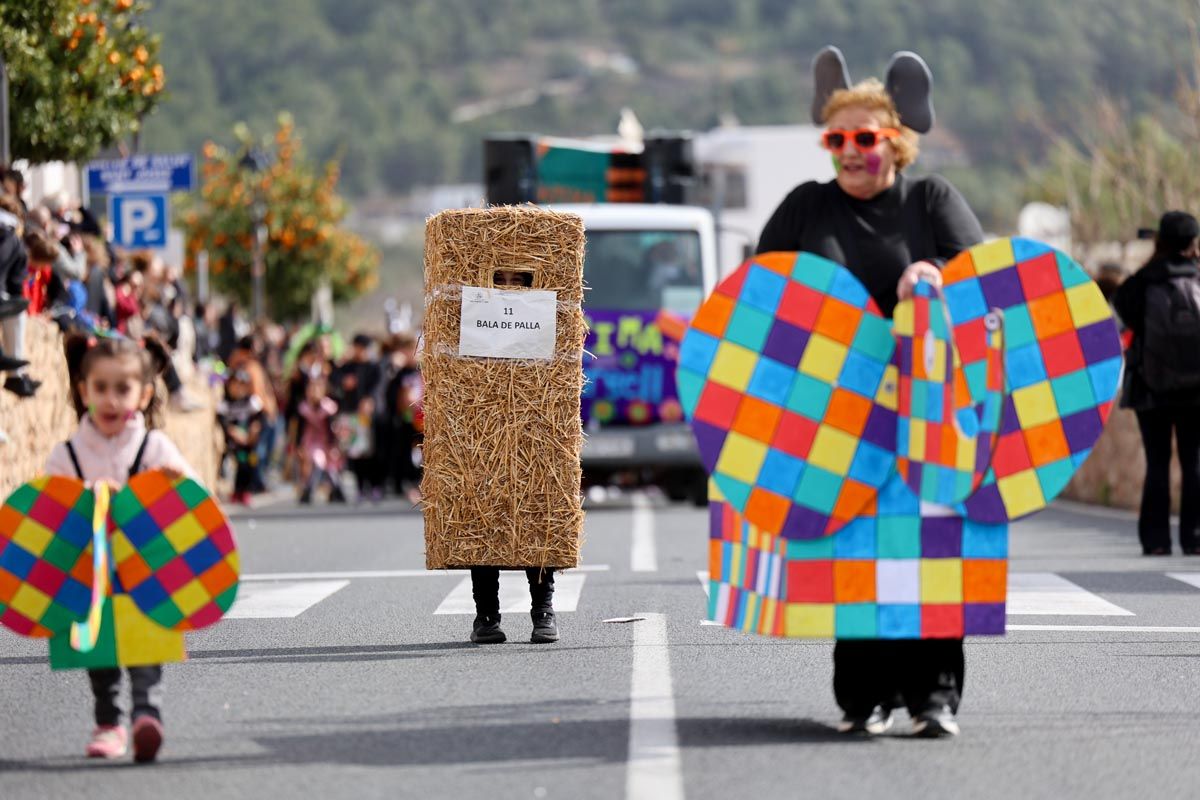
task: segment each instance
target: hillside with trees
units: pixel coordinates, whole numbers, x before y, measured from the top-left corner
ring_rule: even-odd
[[[501,0],[484,3],[468,0],[292,0],[263,4],[231,0],[158,0],[146,22],[162,35],[161,57],[170,78],[169,95],[144,127],[143,149],[200,149],[204,141],[242,119],[265,129],[282,109],[292,112],[315,158],[340,157],[346,190],[353,195],[400,193],[418,184],[477,179],[480,135],[492,130],[527,130],[579,134],[613,131],[619,108],[629,105],[648,128],[703,128],[732,117],[746,124],[806,122],[810,94],[809,61],[820,46],[834,42],[846,52],[855,79],[879,73],[896,48],[920,51],[934,68],[940,123],[927,164],[951,175],[995,227],[1010,226],[1030,169],[1042,163],[1057,136],[1077,130],[1102,93],[1118,99],[1122,113],[1162,114],[1191,56],[1190,5],[1177,0],[1057,0],[993,0],[987,3],[940,0]]]

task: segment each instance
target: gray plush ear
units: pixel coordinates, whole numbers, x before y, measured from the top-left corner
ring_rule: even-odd
[[[822,111],[835,91],[850,88],[850,78],[845,59],[841,51],[836,46],[827,46],[820,51],[813,60],[814,96],[811,112],[814,124],[823,125]]]
[[[886,72],[885,88],[895,104],[903,125],[921,134],[927,133],[933,126],[935,115],[931,100],[932,74],[928,66],[920,56],[910,51],[899,51],[893,55]]]

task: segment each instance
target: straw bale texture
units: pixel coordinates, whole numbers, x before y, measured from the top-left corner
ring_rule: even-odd
[[[421,365],[425,380],[424,505],[427,567],[433,569],[482,565],[502,567],[577,567],[583,524],[580,485],[582,351],[586,329],[582,313],[584,230],[580,218],[529,206],[445,211],[427,220],[425,246],[425,342]],[[462,286],[490,287],[497,268],[533,271],[533,288],[557,292],[555,358],[540,360],[458,357]]]
[[[0,446],[0,501],[19,485],[40,474],[54,445],[66,439],[74,432],[77,422],[70,400],[65,359],[62,348],[62,337],[56,325],[35,316],[28,321],[25,344],[31,377],[43,382],[34,398],[20,399],[8,391],[0,391],[0,427],[9,435],[9,443]],[[199,475],[202,482],[211,489],[215,488],[221,443],[215,421],[216,394],[197,374],[187,383],[189,392],[202,405],[198,410],[185,414],[175,414],[165,410],[164,429]]]

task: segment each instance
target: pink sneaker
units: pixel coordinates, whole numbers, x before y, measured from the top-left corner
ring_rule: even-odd
[[[134,721],[132,729],[134,756],[135,763],[148,763],[154,761],[163,742],[164,733],[162,724],[155,718],[148,716],[142,716]]]
[[[96,758],[115,759],[124,756],[127,752],[127,733],[123,726],[117,725],[115,726],[98,726],[93,732],[85,751],[88,758]]]

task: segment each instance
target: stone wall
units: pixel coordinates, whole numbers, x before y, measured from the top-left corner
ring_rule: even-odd
[[[1114,408],[1103,433],[1086,462],[1076,474],[1064,494],[1068,498],[1088,503],[1135,510],[1139,509],[1146,464],[1135,413],[1126,409]],[[1173,460],[1171,471],[1173,505],[1177,510],[1180,486],[1180,473],[1177,460]]]
[[[17,486],[40,473],[53,446],[69,437],[77,422],[70,400],[61,336],[56,326],[40,318],[31,318],[27,329],[25,357],[31,362],[30,374],[43,384],[34,398],[21,399],[6,391],[0,391],[0,426],[9,436],[8,444],[0,445],[0,498],[6,497]],[[201,409],[184,414],[166,412],[165,429],[209,488],[215,487],[219,455],[220,439],[215,420],[216,394],[207,387],[199,376],[191,376],[187,383],[192,397],[201,403]]]

